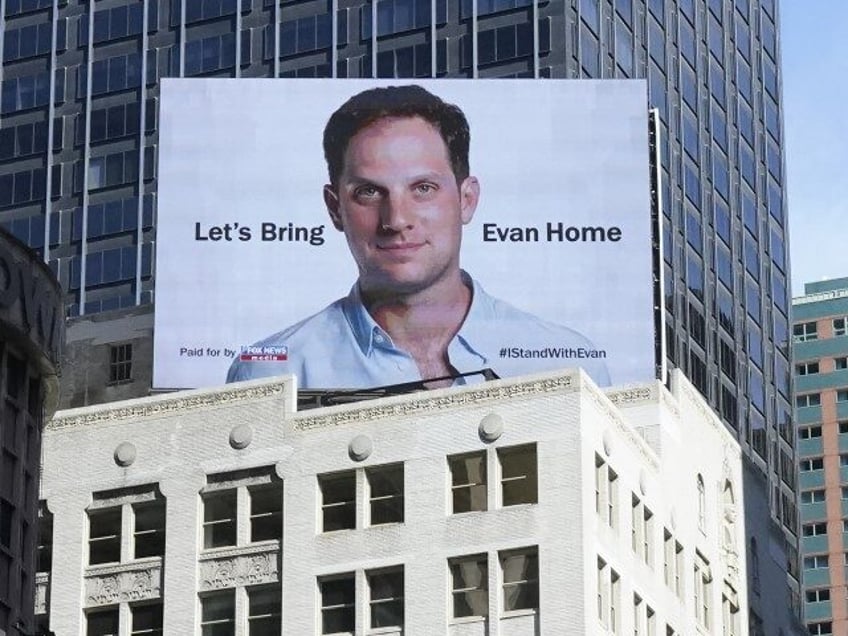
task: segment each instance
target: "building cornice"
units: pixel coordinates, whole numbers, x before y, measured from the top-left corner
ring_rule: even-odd
[[[257,386],[229,388],[197,391],[189,391],[131,401],[128,405],[116,408],[109,405],[76,409],[57,413],[47,425],[48,430],[60,430],[135,419],[156,417],[178,412],[184,414],[188,411],[225,406],[235,403],[284,396],[290,383],[278,381]]]
[[[439,395],[428,392],[386,400],[381,400],[379,404],[367,403],[315,415],[309,413],[296,415],[292,419],[293,430],[301,432],[352,424],[366,423],[385,418],[394,418],[420,414],[429,414],[466,406],[478,406],[487,402],[519,398],[557,392],[576,392],[580,385],[574,380],[579,376],[575,373],[570,375],[562,375],[519,382],[488,384],[480,388],[450,389]]]

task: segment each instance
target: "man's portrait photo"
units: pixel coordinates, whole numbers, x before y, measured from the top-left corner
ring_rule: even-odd
[[[574,112],[589,120],[597,138],[556,110],[557,95],[542,91],[516,111],[502,82],[334,82],[294,81],[256,82],[256,100],[241,100],[243,112],[231,117],[226,110],[228,87],[216,82],[190,96],[185,82],[172,82],[163,98],[163,129],[173,131],[170,148],[163,142],[162,163],[173,157],[173,170],[160,187],[157,277],[160,291],[157,299],[155,381],[157,386],[201,386],[295,373],[300,389],[361,389],[420,381],[429,389],[479,381],[482,370],[506,377],[580,366],[599,386],[653,375],[653,331],[647,155],[644,100],[623,118],[614,112],[623,98],[644,97],[637,86],[623,82],[617,99],[600,105],[598,91],[585,93]],[[195,112],[210,112],[213,152],[202,155],[181,128],[189,124],[176,112],[169,130],[167,97],[182,93],[184,105],[215,95],[219,101]],[[205,272],[201,290],[168,256],[171,252]],[[625,180],[604,178],[603,171],[627,174]],[[271,104],[275,93],[278,109],[267,113],[261,106]],[[230,161],[228,174],[212,161]],[[276,173],[286,184],[268,185]],[[201,181],[196,172],[216,173]]]

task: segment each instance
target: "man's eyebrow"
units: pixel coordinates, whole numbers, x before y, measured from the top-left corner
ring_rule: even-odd
[[[418,183],[422,181],[439,181],[448,178],[453,178],[453,173],[442,173],[435,171],[424,171],[426,172],[417,173],[406,179],[409,184]],[[348,174],[343,177],[350,185],[357,185],[368,184],[383,187],[383,184],[380,179],[375,179],[364,175]]]

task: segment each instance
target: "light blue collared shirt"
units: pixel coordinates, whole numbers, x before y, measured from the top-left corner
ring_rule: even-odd
[[[298,377],[298,387],[308,389],[350,389],[371,388],[422,380],[416,362],[410,354],[394,345],[388,333],[377,324],[362,303],[357,283],[349,295],[336,301],[318,313],[257,343],[253,347],[286,346],[288,351],[286,361],[244,361],[237,358],[228,370],[227,383],[292,373]],[[478,283],[463,273],[466,282],[473,286],[472,302],[463,324],[448,346],[449,364],[461,374],[490,368],[501,378],[581,366],[599,386],[608,386],[610,382],[605,362],[606,352],[599,350],[586,338],[574,330],[546,321],[516,308],[487,294]]]

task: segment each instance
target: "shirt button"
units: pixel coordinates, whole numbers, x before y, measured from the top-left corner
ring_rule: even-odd
[[[379,343],[383,343],[384,341],[384,337],[381,335],[377,334],[374,338],[375,342]]]

